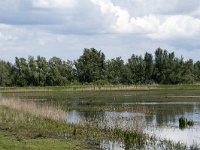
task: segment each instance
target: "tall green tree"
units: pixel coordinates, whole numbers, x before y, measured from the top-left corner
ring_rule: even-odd
[[[184,64],[184,66],[182,76],[182,83],[193,83],[194,81],[194,68],[193,61],[194,60],[191,59],[187,60]]]
[[[107,62],[106,69],[107,78],[110,83],[117,84],[123,83],[123,77],[124,69],[125,65],[124,67],[124,62],[121,57],[116,57],[118,58],[112,59]]]
[[[0,86],[10,86],[12,83],[12,77],[11,73],[12,67],[10,63],[9,62],[1,61],[0,59]]]
[[[200,82],[200,61],[198,61],[194,64],[192,59],[186,60],[186,61],[182,58],[176,58],[174,52],[169,52],[160,48],[156,49],[154,60],[153,55],[149,53],[145,53],[144,57],[135,55],[133,54],[129,60],[125,64],[121,57],[105,61],[105,56],[102,52],[92,48],[90,49],[84,49],[83,53],[77,61],[63,61],[61,58],[53,57],[47,61],[46,58],[39,56],[35,59],[34,57],[30,56],[27,60],[24,58],[20,58],[16,57],[15,64],[13,64],[4,61],[0,61],[0,86],[60,86],[64,85],[69,84],[77,80],[82,83],[88,82],[89,83],[94,82],[100,85],[104,84],[109,82],[113,84],[141,84],[152,83],[154,82],[160,84],[172,84],[187,83]],[[103,82],[100,80],[104,80]]]
[[[37,68],[36,74],[37,78],[37,85],[42,86],[48,85],[47,81],[48,69],[48,63],[45,57],[38,56],[36,60]]]
[[[159,48],[155,51],[155,56],[154,73],[154,79],[157,83],[168,84],[166,83],[171,83],[171,74],[173,74],[174,64],[175,59],[174,57],[174,53],[170,53],[166,50],[161,50],[163,49]]]
[[[142,57],[143,56],[137,56],[133,54],[131,58],[129,59],[128,60],[127,66],[130,71],[131,75],[130,83],[135,84],[139,84],[137,83],[141,84],[145,82],[145,63]]]
[[[29,71],[28,64],[25,58],[20,58],[16,57],[15,62],[15,71],[16,69],[15,76],[16,84],[20,86],[26,86],[28,85]]]
[[[163,73],[165,74],[165,78],[163,80],[162,78],[162,83],[167,84],[174,84],[174,78],[172,78],[176,75],[174,74],[179,72],[176,71],[175,62],[175,57],[174,52],[170,53],[167,52],[166,54],[164,66],[165,66]]]
[[[66,83],[69,83],[74,81],[75,79],[76,81],[76,72],[74,68],[72,67],[74,66],[73,62],[68,60],[69,61],[64,61],[62,62],[62,66],[60,67],[62,67],[60,71],[61,72],[61,76],[65,78],[66,78]]]
[[[153,64],[153,58],[152,54],[146,52],[144,57],[145,69],[145,83],[151,83],[152,82],[153,68],[154,67]]]
[[[32,86],[37,86],[38,84],[38,80],[37,65],[36,60],[33,58],[35,57],[29,56],[28,60],[29,74],[28,80],[28,84]]]
[[[158,83],[162,83],[164,77],[162,76],[164,75],[163,72],[164,65],[163,50],[160,48],[158,48],[155,52],[155,57],[154,72],[154,80]]]
[[[48,63],[49,68],[48,73],[47,81],[49,85],[55,86],[56,85],[65,85],[66,81],[66,78],[62,77],[61,73],[62,69],[62,60],[60,58],[54,57],[50,59]]]
[[[199,82],[200,82],[200,61],[197,61],[194,65],[194,76],[196,81]]]
[[[92,48],[90,49],[84,49],[84,51],[82,55],[80,57],[75,63],[76,69],[77,69],[77,73],[79,80],[81,83],[88,82],[94,82],[98,80],[104,80],[105,78],[105,55],[100,51],[95,50],[97,49]]]

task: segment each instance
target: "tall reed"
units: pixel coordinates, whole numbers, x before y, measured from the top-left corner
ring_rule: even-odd
[[[33,115],[38,117],[42,117],[55,120],[64,122],[66,119],[66,112],[61,109],[61,108],[54,106],[46,104],[42,105],[39,105],[32,101],[28,101],[12,98],[6,98],[0,97],[0,106],[8,107],[9,108],[19,111],[32,114]]]

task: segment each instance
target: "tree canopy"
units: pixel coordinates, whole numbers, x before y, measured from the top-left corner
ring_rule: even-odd
[[[0,61],[0,86],[63,86],[72,83],[91,83],[100,81],[104,81],[111,84],[149,84],[153,83],[164,84],[174,84],[187,83],[200,82],[200,60],[194,63],[192,59],[186,60],[179,58],[175,56],[174,52],[171,53],[166,50],[159,48],[155,50],[155,54],[145,53],[144,56],[140,56],[133,54],[126,62],[120,57],[114,58],[107,61],[104,53],[93,48],[90,49],[84,49],[82,54],[77,60],[73,61],[68,60],[66,61],[56,57],[51,58],[48,60],[44,57],[39,56],[35,58],[31,56],[27,58],[29,59],[15,57],[15,64],[1,60]]]

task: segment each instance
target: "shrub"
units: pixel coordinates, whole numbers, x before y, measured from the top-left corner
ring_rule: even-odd
[[[179,120],[179,128],[181,128],[182,129],[187,127],[188,125],[190,127],[194,125],[194,121],[192,120],[188,120],[184,117],[180,117]]]

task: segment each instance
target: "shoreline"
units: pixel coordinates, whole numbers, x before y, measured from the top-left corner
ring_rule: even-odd
[[[93,85],[76,85],[62,86],[58,86],[36,87],[0,87],[0,92],[35,92],[33,91],[37,92],[56,91],[76,92],[93,91],[139,91],[158,90],[175,90],[173,89],[180,90],[200,90],[200,85],[198,84],[190,84],[172,85],[160,85],[154,84],[156,85],[107,85],[103,86]]]

